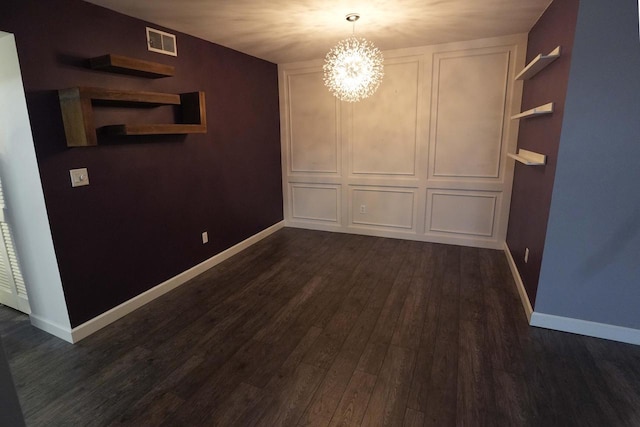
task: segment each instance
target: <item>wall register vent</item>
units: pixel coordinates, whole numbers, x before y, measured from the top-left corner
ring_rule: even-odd
[[[176,36],[159,30],[147,27],[146,29],[148,50],[155,52],[173,56],[177,56]]]

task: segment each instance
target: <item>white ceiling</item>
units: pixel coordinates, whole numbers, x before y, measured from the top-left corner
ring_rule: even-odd
[[[382,50],[410,47],[528,32],[552,0],[288,0],[85,0],[113,10],[182,32],[276,63],[284,63],[323,58],[327,51],[341,39],[351,34],[352,26],[345,19],[346,14],[356,12],[362,15],[356,26],[356,34],[370,39]]]

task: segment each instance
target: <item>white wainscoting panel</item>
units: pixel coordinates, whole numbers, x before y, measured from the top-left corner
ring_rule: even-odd
[[[322,73],[317,71],[288,75],[290,142],[289,146],[290,164],[290,172],[338,173],[340,156],[339,151],[338,120],[338,101],[327,91],[322,79]]]
[[[385,76],[375,96],[354,104],[352,108],[352,155],[351,162],[353,174],[414,175],[416,170],[419,70],[419,59],[412,58],[407,62],[385,63]]]
[[[427,190],[427,221],[425,229],[430,232],[471,235],[477,236],[490,237],[494,235],[494,224],[496,208],[499,198],[499,193],[478,192],[447,190]]]
[[[473,178],[498,178],[502,154],[503,132],[507,99],[507,77],[509,69],[509,52],[501,48],[490,48],[482,50],[435,53],[433,67],[434,95],[432,99],[432,176],[438,177]]]
[[[299,220],[321,222],[340,223],[340,207],[339,186],[308,184],[299,184],[295,183],[290,185],[290,195],[292,203],[292,218]]]
[[[377,93],[358,103],[338,102],[324,86],[322,76],[323,59],[278,65],[279,71],[283,180],[285,222],[286,226],[499,249],[503,248],[507,227],[514,163],[507,160],[507,152],[515,152],[519,122],[507,119],[521,109],[522,81],[514,82],[514,75],[525,66],[527,34],[515,35],[389,51],[385,51],[385,75]]]
[[[357,188],[351,188],[351,224],[396,229],[411,230],[415,229],[414,217],[415,203],[415,190],[409,189]]]

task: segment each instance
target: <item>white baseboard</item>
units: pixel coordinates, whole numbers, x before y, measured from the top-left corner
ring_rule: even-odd
[[[34,314],[30,314],[29,317],[30,321],[33,326],[68,342],[73,343],[72,332],[70,328],[57,324],[41,318]]]
[[[323,224],[321,223],[313,223],[297,221],[285,220],[285,227],[291,228],[295,228],[311,230],[320,231],[325,231],[339,233],[344,233],[344,232],[340,225],[332,223]]]
[[[636,329],[589,321],[537,312],[533,311],[525,287],[513,258],[505,241],[504,249],[522,304],[530,324],[532,326],[589,336],[632,344],[640,345],[640,330]]]
[[[338,224],[327,224],[306,222],[298,220],[286,220],[285,227],[294,228],[352,234],[415,241],[473,247],[492,249],[502,249],[503,245],[501,242],[478,238],[442,236],[434,234],[422,234],[411,231],[395,231],[370,227],[356,226],[350,226],[344,227]]]
[[[504,247],[504,251],[508,261],[509,266],[511,270],[525,313],[530,324],[532,318],[533,310],[523,282],[511,253],[508,246],[505,241]]]
[[[229,258],[284,227],[284,221],[281,221],[235,245],[228,249],[177,275],[131,299],[84,323],[68,331],[62,330],[55,332],[51,329],[55,326],[40,320],[36,324],[32,319],[32,324],[40,328],[70,342],[75,343],[106,326],[112,323],[142,306],[185,283],[191,279]],[[69,339],[65,338],[66,334],[69,334]]]
[[[530,321],[530,325],[538,327],[572,333],[627,343],[631,344],[640,345],[640,330],[636,329],[571,318],[536,312],[534,312]]]

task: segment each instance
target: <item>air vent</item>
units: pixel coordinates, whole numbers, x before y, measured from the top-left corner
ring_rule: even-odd
[[[155,52],[173,56],[177,56],[176,36],[159,30],[147,27],[146,29],[147,37],[148,50]]]

